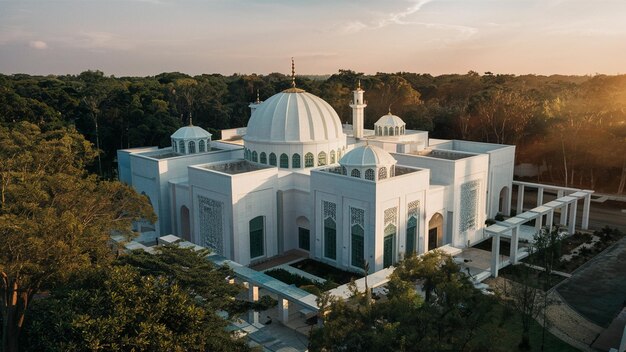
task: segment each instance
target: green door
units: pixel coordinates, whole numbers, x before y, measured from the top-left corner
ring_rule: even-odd
[[[308,251],[310,251],[310,231],[311,230],[300,227],[299,226],[298,230],[299,248]]]
[[[393,263],[393,255],[394,239],[395,235],[389,235],[384,238],[384,249],[383,264],[385,268],[390,267]]]

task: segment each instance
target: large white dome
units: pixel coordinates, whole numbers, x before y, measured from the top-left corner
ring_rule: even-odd
[[[285,142],[290,143],[333,142],[341,139],[345,139],[340,120],[335,110],[326,102],[322,99],[301,89],[292,88],[274,95],[262,103],[255,111],[249,121],[244,141],[278,143]]]

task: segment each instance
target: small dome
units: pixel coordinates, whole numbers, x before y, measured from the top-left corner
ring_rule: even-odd
[[[357,147],[343,156],[339,162],[343,167],[374,167],[394,165],[398,162],[387,152],[379,147],[369,145]]]
[[[375,124],[375,135],[380,136],[391,136],[404,135],[406,123],[399,117],[390,112],[387,114],[382,116]]]
[[[274,95],[259,105],[251,117],[247,126],[247,133],[244,137],[244,142],[293,143],[303,143],[332,142],[345,139],[340,120],[335,110],[324,100],[303,90],[295,88],[291,88]]]
[[[185,126],[180,128],[173,134],[171,136],[172,139],[204,139],[211,138],[212,134],[205,130],[200,127],[191,125],[189,126]]]

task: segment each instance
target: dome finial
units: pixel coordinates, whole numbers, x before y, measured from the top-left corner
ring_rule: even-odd
[[[260,102],[259,89],[257,89],[256,102],[258,105]]]
[[[189,126],[193,126],[192,119],[192,114],[193,113],[189,112]]]
[[[295,78],[295,64],[293,56],[291,59],[292,63],[292,69],[291,74],[292,78],[292,82],[291,84],[292,88],[294,88],[296,87]]]
[[[391,112],[391,105],[389,105],[388,110],[388,115],[389,115],[393,114]]]
[[[357,88],[357,89],[361,89],[361,83],[360,79],[358,79]]]

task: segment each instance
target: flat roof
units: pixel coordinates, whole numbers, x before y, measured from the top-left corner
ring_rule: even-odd
[[[156,159],[166,159],[170,158],[186,156],[190,156],[202,154],[215,151],[219,151],[223,149],[218,148],[210,147],[210,149],[205,152],[202,152],[190,154],[180,154],[172,151],[171,148],[165,148],[160,150],[164,151],[162,153],[158,153],[152,154],[149,152],[142,155],[149,157]]]
[[[246,160],[238,160],[236,161],[229,161],[220,163],[216,163],[200,165],[198,167],[209,170],[216,171],[232,175],[261,170],[266,169],[275,168],[275,166],[269,166],[256,163],[250,162]]]
[[[477,154],[471,154],[448,150],[442,149],[429,149],[431,150],[426,150],[410,153],[411,154],[415,155],[435,158],[449,160],[458,160],[474,156]]]

